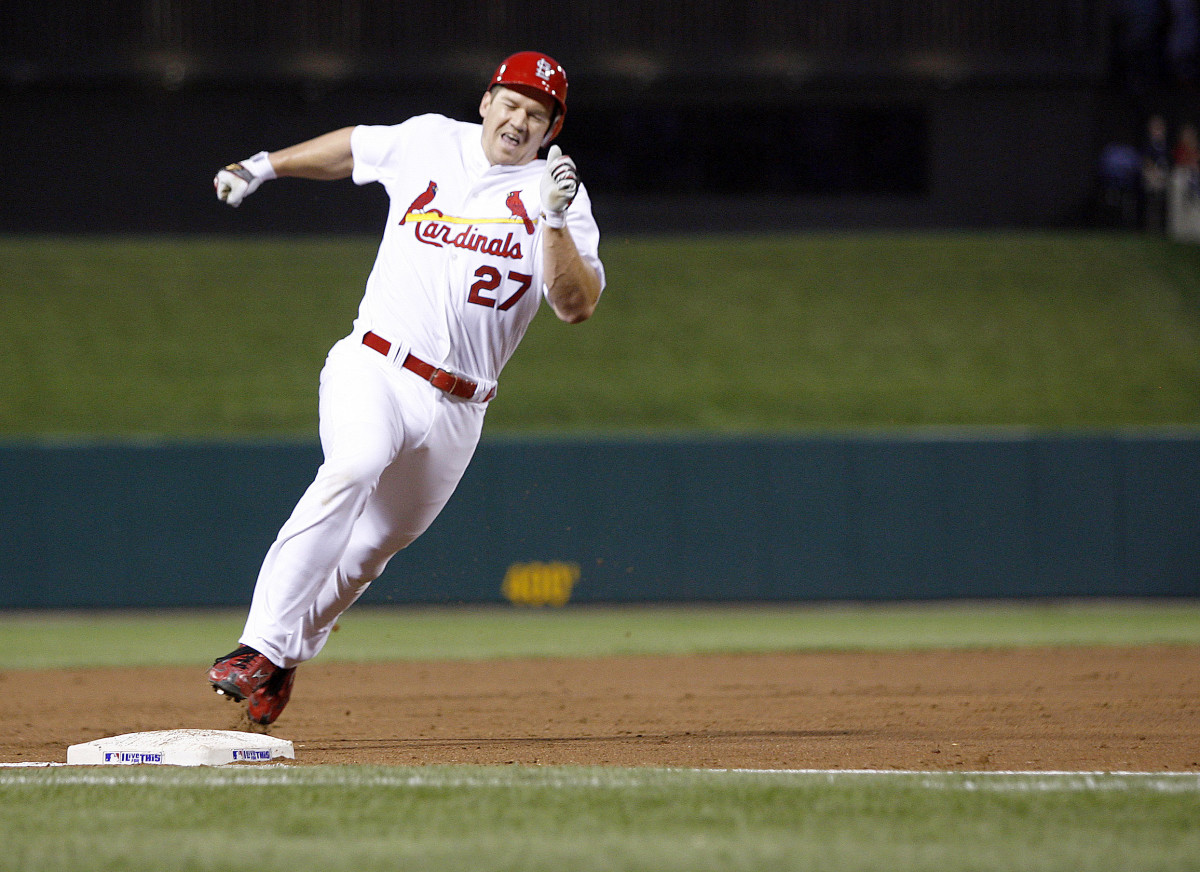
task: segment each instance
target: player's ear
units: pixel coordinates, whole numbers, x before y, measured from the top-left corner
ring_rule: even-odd
[[[491,88],[484,93],[481,101],[479,110],[481,119],[485,117],[492,101],[493,94]]]

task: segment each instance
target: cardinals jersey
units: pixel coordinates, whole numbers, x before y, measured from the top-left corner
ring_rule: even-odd
[[[502,369],[518,345],[547,290],[543,276],[540,184],[546,161],[540,159],[521,166],[490,166],[481,144],[482,126],[425,114],[393,126],[357,126],[351,135],[354,183],[382,182],[390,198],[388,220],[354,325],[353,338],[358,341],[369,331],[391,342],[400,359],[409,352],[429,362],[481,383],[481,390],[494,386]],[[583,184],[566,214],[571,235],[583,259],[597,271],[603,288],[604,272],[598,253],[599,234]]]

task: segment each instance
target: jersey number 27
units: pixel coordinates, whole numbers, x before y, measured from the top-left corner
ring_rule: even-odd
[[[506,311],[516,304],[530,288],[533,276],[510,271],[506,278],[517,286],[515,292],[501,302],[498,295],[488,296],[499,288],[503,280],[501,273],[494,267],[486,265],[478,268],[474,274],[479,280],[472,285],[468,298],[468,302],[502,311]]]

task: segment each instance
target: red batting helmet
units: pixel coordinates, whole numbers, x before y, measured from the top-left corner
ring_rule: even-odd
[[[546,94],[552,98],[556,106],[556,112],[550,129],[542,144],[547,144],[555,138],[561,130],[566,111],[567,77],[561,64],[543,53],[531,51],[515,53],[507,58],[498,66],[489,83],[489,89],[497,85],[524,86]]]

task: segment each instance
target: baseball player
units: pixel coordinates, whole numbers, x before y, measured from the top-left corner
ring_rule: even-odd
[[[218,198],[235,207],[267,180],[284,177],[383,183],[391,201],[387,224],[351,333],[332,347],[319,378],[319,434],[325,459],[263,560],[239,648],[216,660],[207,677],[217,693],[247,704],[251,721],[272,724],[289,701],[297,665],[319,654],[336,620],[383,571],[390,558],[425,531],[449,499],[476,449],[487,407],[496,393],[498,379],[544,297],[559,319],[574,324],[591,317],[606,281],[598,252],[599,232],[574,162],[554,144],[566,112],[567,78],[562,66],[543,53],[522,51],[504,60],[494,73],[480,102],[481,125],[430,114],[414,117],[394,126],[351,126],[275,152],[262,152],[218,171],[214,181]],[[550,145],[545,161],[537,154]]]

